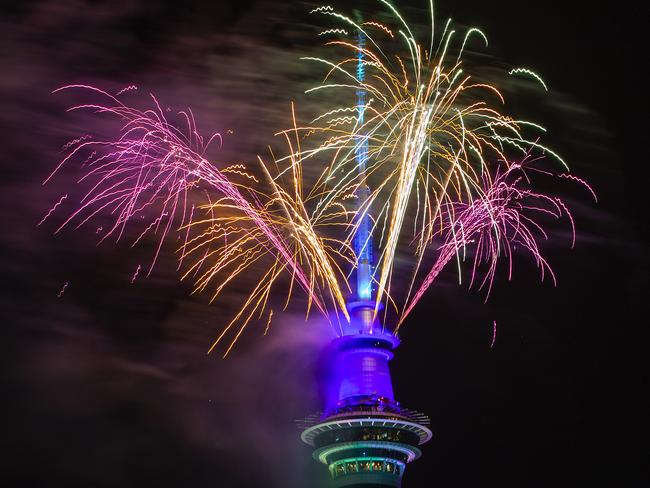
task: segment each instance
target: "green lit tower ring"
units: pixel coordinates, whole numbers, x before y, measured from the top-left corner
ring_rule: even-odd
[[[400,487],[406,464],[418,458],[422,454],[417,446],[429,440],[431,432],[420,424],[409,421],[394,415],[379,416],[370,415],[364,418],[356,416],[346,417],[342,416],[336,419],[330,418],[305,430],[302,435],[303,440],[315,447],[314,456],[318,461],[328,465],[333,487],[375,486],[388,487]]]

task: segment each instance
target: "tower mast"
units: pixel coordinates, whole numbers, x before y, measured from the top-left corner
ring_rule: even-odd
[[[366,91],[363,86],[365,82],[365,67],[364,52],[366,39],[364,33],[360,29],[357,33],[357,64],[356,71],[358,86],[356,93],[357,125],[358,129],[355,144],[355,158],[359,179],[362,183],[357,192],[357,210],[364,212],[355,236],[355,251],[357,255],[357,300],[372,300],[372,242],[370,217],[367,202],[370,194],[370,190],[366,182],[366,165],[368,157],[368,139],[363,129],[365,122],[366,98]]]

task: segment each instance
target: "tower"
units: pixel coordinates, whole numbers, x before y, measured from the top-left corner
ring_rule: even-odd
[[[351,319],[340,336],[332,342],[324,354],[324,373],[320,381],[325,404],[323,414],[306,420],[303,425],[302,440],[315,448],[313,455],[316,460],[328,466],[333,488],[400,487],[406,464],[421,456],[419,446],[431,439],[431,431],[427,428],[428,420],[425,416],[405,409],[395,400],[388,362],[393,358],[393,349],[399,345],[399,339],[380,324],[376,317],[372,286],[372,242],[370,217],[363,213],[355,237],[355,249],[358,259],[356,275],[356,298],[347,305]],[[359,128],[363,128],[366,96],[363,86],[365,75],[364,51],[366,37],[359,31],[357,45],[358,49],[357,74],[359,85],[357,92],[357,123]],[[363,130],[359,130],[355,144],[355,159],[360,176],[365,176],[368,146]],[[363,208],[370,192],[365,184],[358,191],[359,209]]]
[[[348,304],[352,321],[343,335],[332,342],[325,354],[325,373],[322,381],[323,385],[325,409],[323,415],[305,421],[302,440],[315,448],[313,455],[316,460],[328,466],[333,488],[400,487],[406,464],[418,458],[421,454],[419,446],[431,439],[432,433],[426,426],[429,420],[422,415],[403,408],[395,401],[388,363],[393,356],[392,350],[399,344],[399,339],[391,333],[383,332],[377,321],[369,324],[374,314],[374,302],[362,301]]]

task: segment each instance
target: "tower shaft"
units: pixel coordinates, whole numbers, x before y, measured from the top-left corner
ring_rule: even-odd
[[[365,80],[365,62],[364,58],[365,40],[364,34],[359,30],[357,41],[357,74],[358,88],[356,92],[357,127],[355,142],[355,158],[359,179],[361,183],[357,191],[357,209],[361,215],[359,226],[355,235],[355,249],[357,256],[357,295],[359,300],[370,300],[372,296],[372,251],[371,222],[369,214],[368,201],[370,194],[370,190],[366,182],[366,166],[368,158],[368,138],[364,131],[366,103],[366,91],[363,87]]]

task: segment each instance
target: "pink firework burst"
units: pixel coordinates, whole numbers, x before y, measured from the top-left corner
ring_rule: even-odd
[[[77,104],[68,110],[87,110],[97,114],[114,116],[122,122],[120,136],[114,140],[92,140],[80,138],[45,181],[49,182],[63,165],[75,161],[83,161],[85,173],[78,181],[89,186],[78,207],[59,227],[57,232],[70,225],[80,228],[99,215],[110,215],[114,219],[107,228],[104,224],[100,242],[113,236],[117,242],[124,237],[127,225],[134,222],[143,229],[132,242],[134,246],[146,236],[154,236],[157,242],[154,255],[146,274],[153,269],[166,238],[173,232],[181,232],[185,247],[189,241],[188,235],[195,211],[194,203],[189,201],[190,193],[205,200],[207,208],[216,200],[221,206],[243,214],[247,222],[251,222],[255,232],[244,231],[248,236],[243,242],[254,241],[257,254],[262,251],[274,255],[290,273],[292,277],[308,294],[311,302],[326,315],[326,308],[321,297],[314,290],[314,280],[306,275],[305,264],[298,259],[286,232],[274,225],[275,220],[268,217],[269,200],[256,189],[233,182],[227,175],[228,169],[221,171],[204,156],[212,143],[222,144],[220,133],[213,134],[206,140],[199,133],[191,110],[178,112],[185,125],[183,130],[170,121],[156,98],[152,94],[153,109],[141,110],[126,105],[114,96],[95,87],[84,85],[69,85],[54,91],[81,90],[97,95],[102,103]],[[206,256],[212,256],[215,251],[206,251]],[[237,169],[238,176],[244,173]],[[237,251],[244,254],[240,247]]]
[[[519,248],[531,255],[539,270],[542,281],[548,273],[555,284],[555,275],[539,248],[538,241],[548,239],[548,235],[538,220],[541,215],[558,219],[565,216],[569,221],[575,243],[575,230],[573,218],[561,199],[531,190],[528,173],[537,171],[532,165],[533,161],[526,159],[522,162],[506,165],[504,170],[497,171],[494,178],[484,177],[482,191],[470,203],[460,202],[447,203],[443,209],[443,244],[438,248],[436,259],[417,290],[409,300],[399,322],[404,320],[450,261],[455,258],[461,260],[461,256],[467,248],[473,249],[473,261],[471,267],[470,287],[477,283],[480,289],[487,287],[486,301],[490,293],[500,258],[505,258],[508,264],[508,278],[512,279],[514,249]],[[478,276],[481,268],[487,268],[482,278]]]

